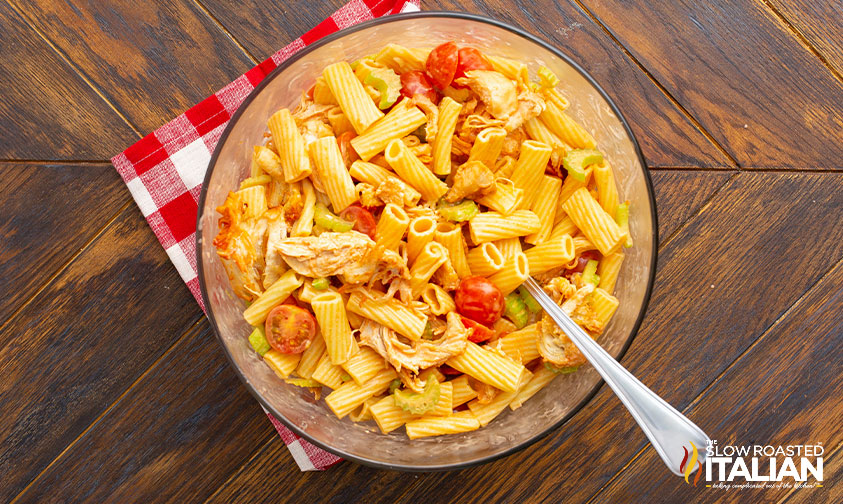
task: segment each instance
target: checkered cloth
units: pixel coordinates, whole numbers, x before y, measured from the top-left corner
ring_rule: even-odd
[[[213,151],[227,123],[249,93],[274,69],[293,54],[322,37],[363,21],[395,13],[419,10],[419,0],[351,0],[321,23],[211,96],[114,157],[112,161],[162,246],[201,307],[205,309],[200,292],[197,271],[195,243],[195,226],[201,186]],[[342,460],[314,446],[296,435],[267,413],[273,425],[287,446],[301,470],[322,470]]]

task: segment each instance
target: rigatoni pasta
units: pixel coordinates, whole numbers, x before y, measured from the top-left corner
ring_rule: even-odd
[[[548,68],[539,68],[539,82],[531,82],[526,63],[480,54],[483,69],[467,69],[449,83],[427,72],[429,50],[390,44],[378,53],[350,62],[340,61],[325,68],[297,108],[270,111],[267,136],[250,153],[248,177],[235,186],[219,209],[219,233],[213,241],[236,296],[249,303],[242,316],[252,327],[247,341],[282,381],[325,395],[325,403],[336,416],[362,422],[373,421],[385,435],[403,427],[409,438],[461,433],[485,426],[508,408],[515,410],[562,373],[572,373],[585,359],[574,346],[548,353],[546,342],[559,334],[521,284],[532,275],[575,321],[596,337],[609,323],[621,302],[613,294],[624,257],[621,246],[632,247],[628,217],[611,164],[588,131],[574,120],[576,105],[554,88],[560,81]]]

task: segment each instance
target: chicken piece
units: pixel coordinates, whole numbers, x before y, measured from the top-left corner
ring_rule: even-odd
[[[374,241],[364,234],[354,231],[341,233],[325,232],[318,236],[298,237],[283,239],[276,247],[289,266],[299,274],[310,277],[324,277],[341,274],[345,283],[359,284],[369,280],[378,273],[388,272],[393,275],[408,276],[406,264],[398,254],[391,250],[376,250]]]
[[[301,215],[303,208],[303,200],[300,188],[300,183],[294,183],[286,186],[282,200],[282,203],[285,219],[288,226],[292,226]]]
[[[465,77],[455,79],[458,84],[469,87],[477,95],[491,115],[497,119],[509,119],[518,110],[517,89],[514,82],[499,72],[486,70],[472,70],[467,72]]]
[[[246,208],[237,193],[231,191],[223,204],[216,209],[221,215],[219,222],[219,231],[213,242],[218,254],[222,261],[236,296],[248,301],[255,299],[263,290],[261,278],[264,267],[264,238],[267,222],[245,217]]]
[[[457,289],[460,283],[460,279],[453,266],[449,258],[434,272],[433,281],[447,291],[452,291]]]
[[[288,229],[282,208],[268,210],[263,217],[267,222],[266,234],[265,255],[264,254],[265,264],[262,280],[264,290],[270,287],[285,272],[287,268],[282,256],[277,250],[277,246],[283,239],[287,238]]]
[[[466,198],[475,200],[494,193],[496,189],[495,182],[495,175],[483,162],[474,160],[458,166],[453,179],[453,184],[444,197],[447,202],[454,203]]]
[[[499,392],[499,389],[470,377],[469,380],[469,386],[477,392],[477,400],[479,404],[490,404]]]
[[[392,203],[398,206],[405,207],[411,207],[416,205],[421,197],[420,193],[397,177],[388,177],[379,184],[375,190],[374,195],[379,199],[385,203]]]
[[[587,301],[588,296],[594,291],[594,285],[589,283],[584,285],[577,289],[564,278],[553,279],[545,289],[558,304],[562,300],[561,307],[574,321],[588,331],[594,334],[602,332],[603,327],[596,314]],[[546,361],[559,367],[575,367],[587,361],[580,351],[569,338],[546,313],[543,313],[539,326],[541,332],[538,344],[539,352]]]
[[[411,99],[410,104],[413,104],[419,108],[425,115],[427,119],[425,130],[425,140],[427,143],[432,145],[434,143],[437,132],[439,113],[438,106],[433,103],[425,94],[417,94]]]
[[[386,359],[400,373],[404,368],[415,374],[421,369],[441,365],[451,357],[458,355],[465,351],[469,331],[462,323],[459,316],[454,312],[447,314],[447,327],[442,337],[435,340],[420,340],[409,344],[401,341],[396,333],[390,329],[368,319],[364,321],[360,328],[360,341],[362,345],[369,346]]]
[[[355,186],[361,206],[368,208],[373,208],[383,206],[385,202],[378,197],[376,193],[376,188],[370,184],[361,182]]]
[[[539,95],[526,88],[520,89],[517,99],[518,105],[516,110],[507,120],[503,127],[508,131],[512,131],[520,127],[528,120],[538,116],[545,110],[546,105],[544,99]]]

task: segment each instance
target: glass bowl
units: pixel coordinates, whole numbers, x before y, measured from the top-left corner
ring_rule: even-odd
[[[657,240],[656,210],[651,183],[637,142],[623,116],[605,92],[580,67],[558,49],[521,30],[492,19],[454,12],[423,12],[384,17],[347,28],[301,50],[273,71],[245,100],[223,132],[212,157],[200,197],[197,230],[197,246],[199,279],[208,317],[227,356],[247,388],[265,408],[290,429],[312,443],[347,459],[381,468],[421,471],[453,469],[486,462],[526,447],[557,428],[588,402],[602,383],[596,371],[588,365],[569,375],[562,375],[517,410],[506,410],[486,427],[472,432],[409,441],[402,429],[383,436],[373,422],[356,423],[335,417],[322,400],[316,402],[308,391],[282,382],[251,348],[247,340],[250,328],[243,318],[244,302],[234,296],[225,272],[212,244],[219,217],[215,209],[248,173],[254,144],[261,143],[269,116],[280,107],[293,107],[325,66],[340,60],[352,61],[377,51],[390,41],[411,47],[432,47],[449,40],[479,48],[483,52],[527,62],[532,74],[543,64],[561,79],[560,89],[571,102],[568,112],[594,134],[598,146],[612,162],[621,198],[631,200],[630,225],[636,246],[625,250],[626,256],[615,291],[621,305],[599,341],[617,359],[623,354],[637,330],[645,312],[655,271]]]

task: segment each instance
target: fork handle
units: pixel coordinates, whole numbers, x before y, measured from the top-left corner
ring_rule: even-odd
[[[664,462],[673,473],[680,476],[686,475],[686,471],[680,471],[680,465],[684,463],[694,447],[698,448],[698,458],[700,465],[691,468],[691,472],[703,464],[706,453],[705,449],[710,443],[709,437],[696,425],[644,385],[619,363],[572,320],[544,291],[534,279],[528,278],[524,284],[528,291],[578,348],[620,399],[644,432]]]

